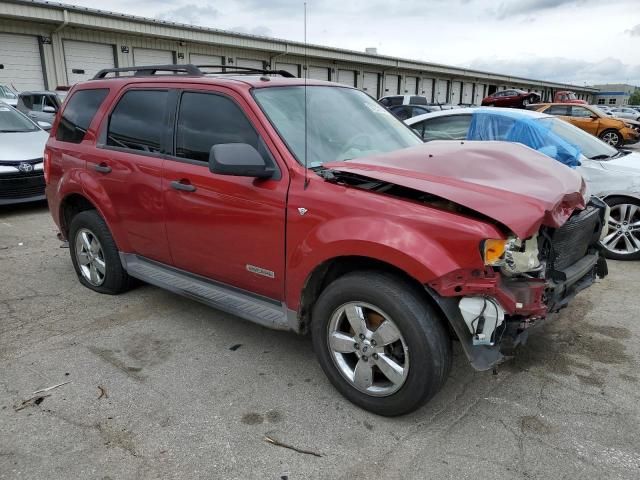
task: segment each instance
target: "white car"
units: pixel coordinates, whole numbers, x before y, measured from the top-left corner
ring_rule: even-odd
[[[521,118],[538,122],[569,144],[579,149],[581,166],[576,168],[584,177],[591,194],[599,196],[611,207],[611,216],[608,235],[602,241],[606,254],[609,258],[623,260],[633,260],[640,259],[640,153],[622,149],[617,150],[582,130],[554,116],[527,110],[510,111],[503,113],[496,111],[501,109],[473,108],[469,109],[435,112],[414,117],[405,121],[424,141],[439,140],[466,140],[474,113],[490,111],[494,115],[504,115],[510,119]],[[549,146],[538,148],[542,153],[550,154]],[[489,138],[493,140],[509,140],[498,135]]]
[[[610,111],[614,117],[628,119],[636,121],[640,121],[640,112],[639,112],[632,108],[624,107],[611,107]]]
[[[43,153],[49,134],[25,115],[5,103],[0,102],[0,205],[44,200],[45,196],[44,189],[45,185],[43,173]]]
[[[6,85],[0,85],[0,102],[3,102],[15,108],[17,105],[18,98],[18,94],[10,87]]]

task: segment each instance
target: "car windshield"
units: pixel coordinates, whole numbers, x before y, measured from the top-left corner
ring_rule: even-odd
[[[38,130],[38,129],[30,120],[19,113],[12,107],[0,105],[0,133],[19,132],[28,132]]]
[[[0,86],[0,97],[8,99],[15,99],[18,97],[17,96],[12,90],[5,86]]]
[[[305,86],[300,86],[255,89],[254,95],[258,103],[298,161],[311,167],[317,167],[327,162],[348,160],[353,158],[388,152],[421,144],[422,140],[387,110],[366,94],[354,89],[330,86],[306,86],[306,135],[305,131]]]
[[[579,148],[582,154],[589,159],[605,160],[613,157],[619,154],[617,150],[603,142],[597,138],[570,124],[557,118],[544,118],[538,120],[563,139],[573,145]]]

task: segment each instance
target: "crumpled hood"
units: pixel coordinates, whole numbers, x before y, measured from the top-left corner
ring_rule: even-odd
[[[435,141],[426,144],[384,154],[338,162],[326,163],[324,167],[333,170],[355,174],[395,184],[441,197],[489,217],[506,226],[520,238],[527,238],[534,234],[543,224],[557,229],[566,221],[576,208],[581,209],[585,207],[585,184],[578,173],[554,160],[523,145],[509,142]]]

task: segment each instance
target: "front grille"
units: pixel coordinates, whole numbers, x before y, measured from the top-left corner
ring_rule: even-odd
[[[550,266],[555,270],[563,270],[572,265],[586,255],[590,246],[597,242],[602,226],[602,220],[600,208],[590,204],[586,209],[572,215],[566,223],[552,233],[551,237]]]
[[[23,173],[13,173],[0,175],[0,199],[18,199],[44,195],[45,185],[43,171],[25,174]]]

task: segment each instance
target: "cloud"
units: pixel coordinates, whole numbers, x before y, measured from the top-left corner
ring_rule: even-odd
[[[640,65],[632,65],[626,64],[615,58],[607,58],[593,62],[568,58],[558,57],[543,58],[539,57],[520,59],[507,59],[479,58],[468,63],[470,68],[532,79],[541,79],[565,83],[581,84],[620,83],[627,83],[640,85]]]
[[[595,3],[597,0],[525,0],[515,1],[511,0],[509,1],[500,3],[497,8],[489,10],[492,14],[496,15],[498,19],[503,20],[514,16],[523,15],[530,15],[539,13],[544,11],[557,9],[566,6],[575,6],[573,7],[583,6],[588,3]]]
[[[625,34],[626,33],[632,36],[640,36],[640,24],[638,24],[631,28],[632,29],[625,30]]]
[[[192,25],[213,26],[213,20],[217,18],[220,14],[218,10],[209,5],[204,6],[200,6],[193,4],[186,4],[186,5],[162,12],[156,15],[156,19],[167,21]]]

